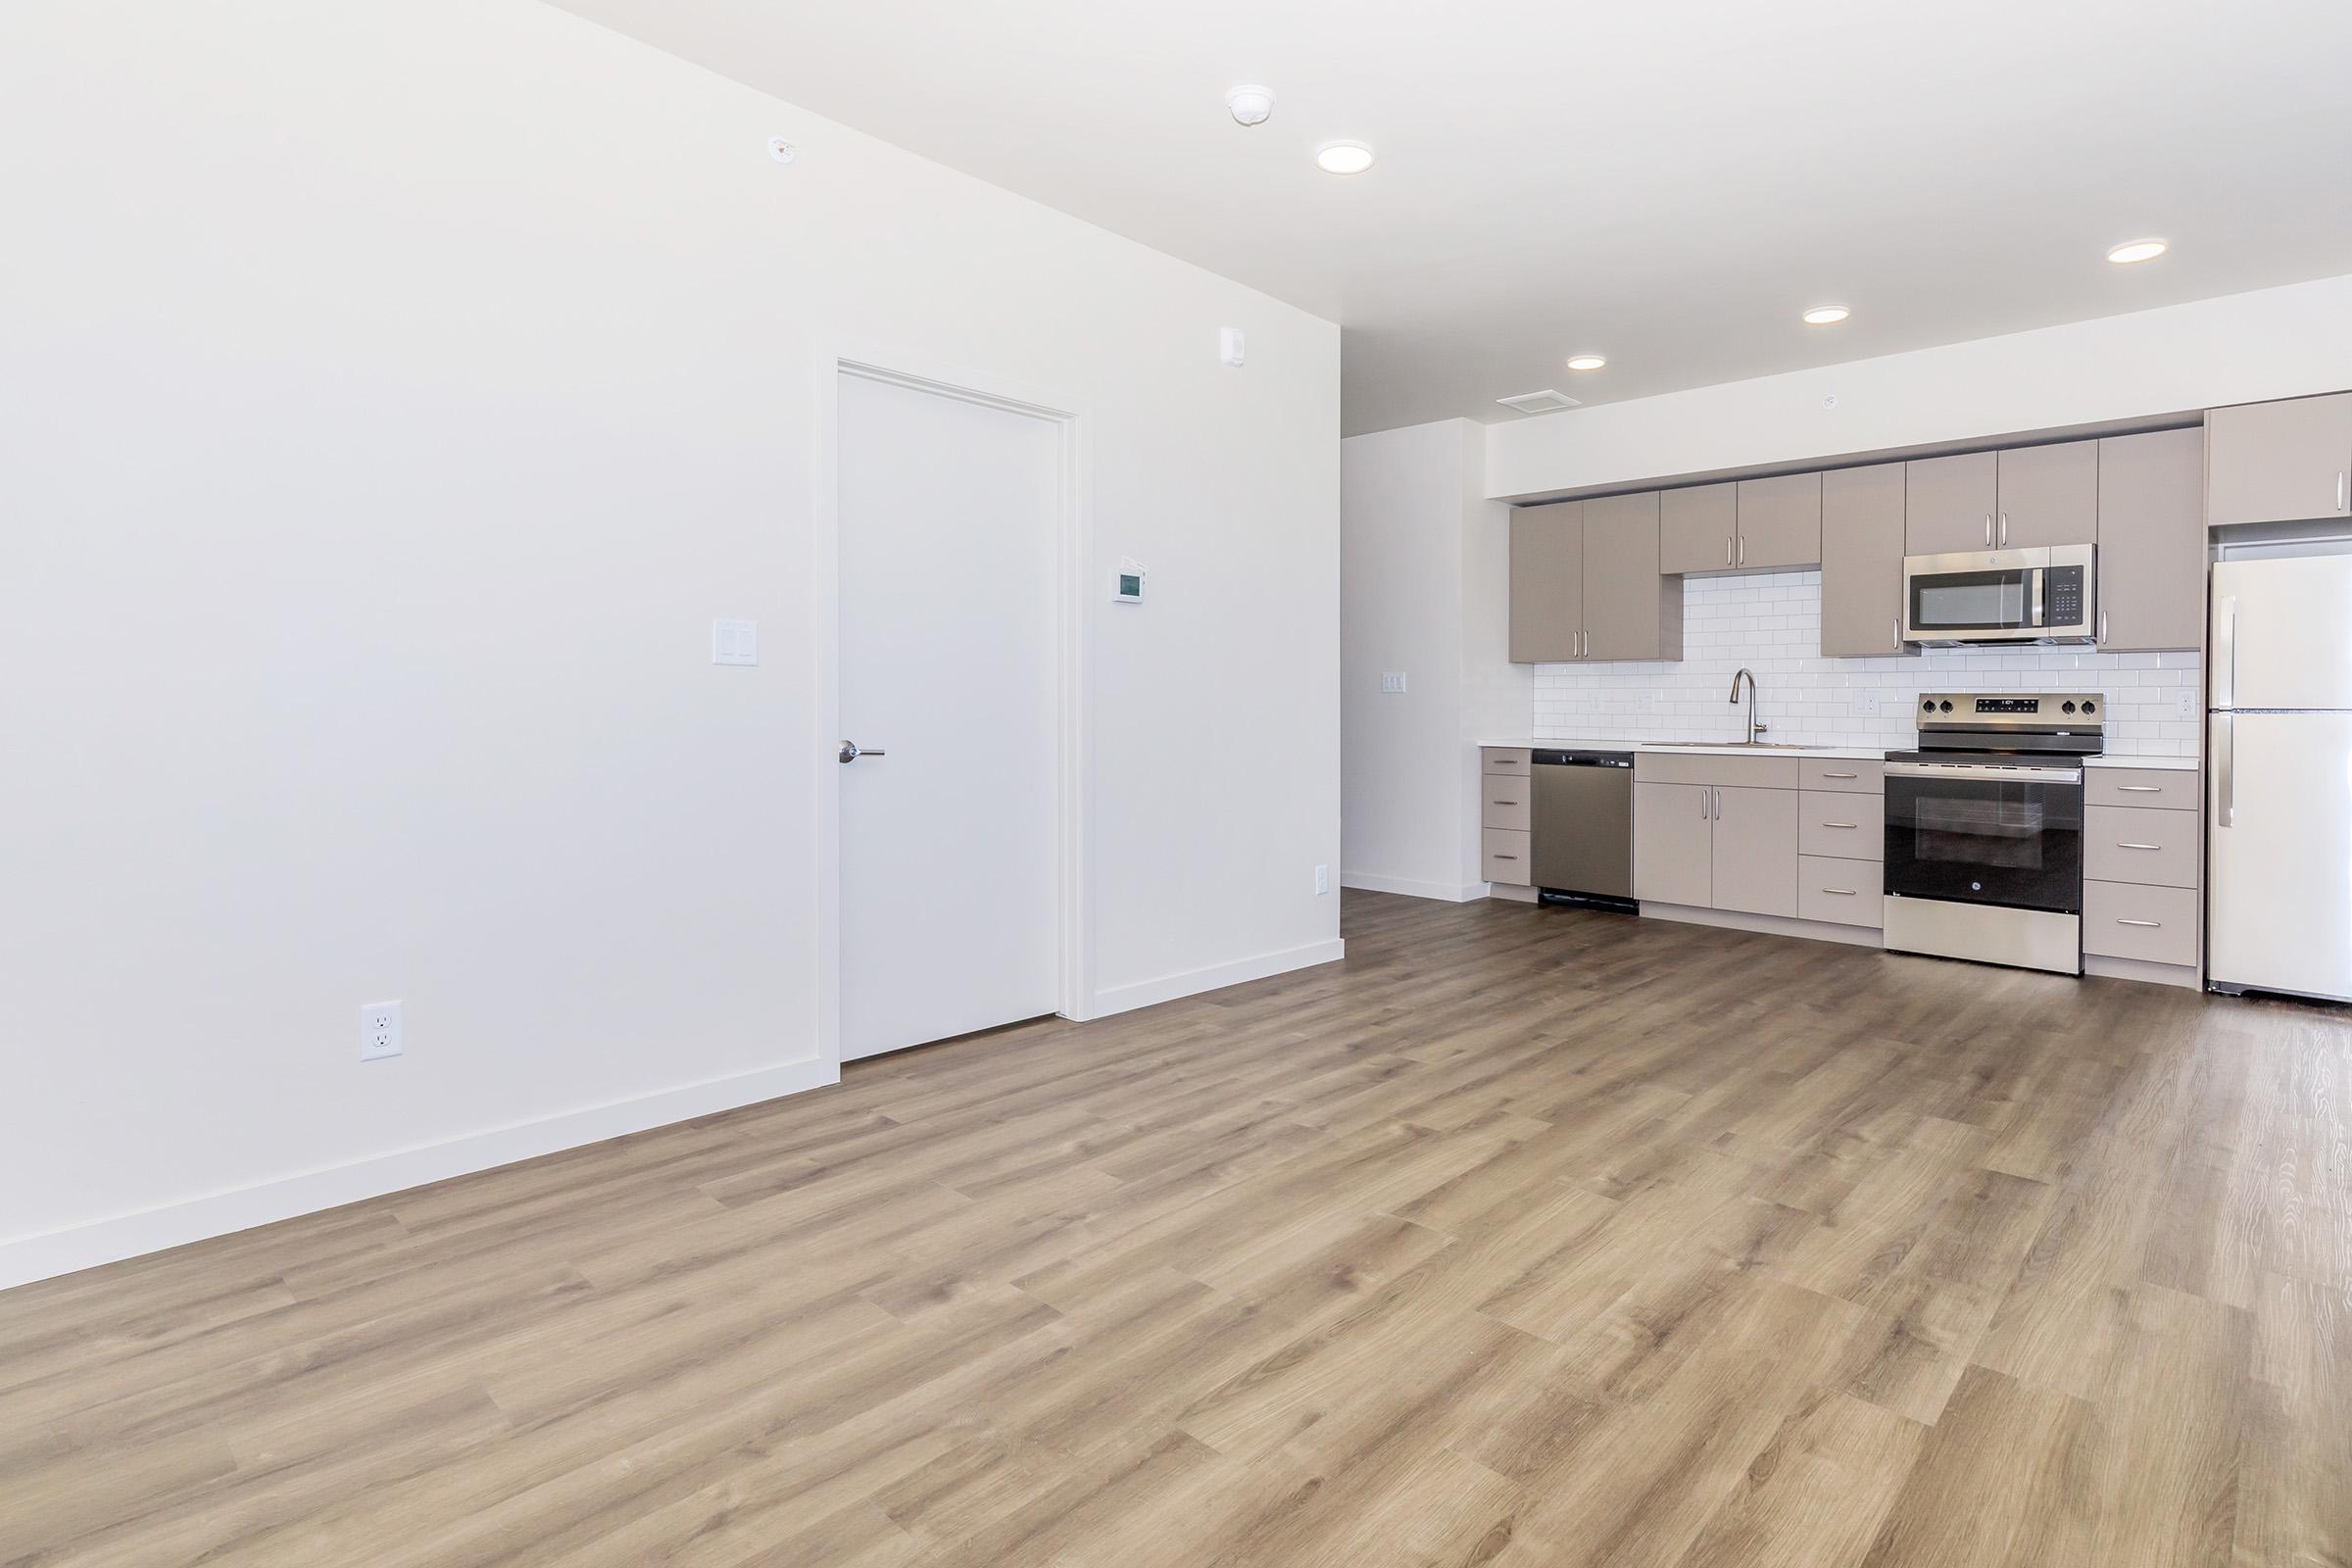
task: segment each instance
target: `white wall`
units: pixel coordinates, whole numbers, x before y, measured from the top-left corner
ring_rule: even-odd
[[[1489,425],[1487,494],[1514,498],[1757,466],[1793,465],[1846,455],[2135,418],[2352,387],[2352,275]]]
[[[1146,560],[1152,602],[1092,620],[1095,992],[1105,1009],[1337,955],[1337,899],[1312,893],[1311,866],[1338,860],[1338,331],[1329,323],[743,88],[530,0],[14,0],[0,25],[0,198],[12,237],[0,251],[0,1284],[832,1078],[813,1035],[815,803],[832,737],[814,733],[812,518],[819,399],[836,347],[1029,384],[1088,410],[1095,560]],[[409,1054],[390,1064],[356,1063],[356,1004],[403,999]],[[718,613],[762,621],[760,668],[711,667],[707,625]],[[1248,368],[1216,363],[1217,327],[1248,330]],[[771,133],[800,144],[797,165],[769,161]]]
[[[1484,437],[1480,426],[1456,419],[1359,436],[1343,441],[1342,660],[1344,878],[1348,885],[1452,900],[1481,894],[1476,741],[1484,732],[1524,728],[1532,690],[1528,668],[1507,663],[1508,509],[1483,499]],[[1404,694],[1383,694],[1380,679],[1389,670],[1407,675]]]
[[[1923,691],[2083,691],[2105,694],[2105,750],[2128,755],[2195,756],[2199,733],[2200,661],[2196,652],[2111,653],[2056,648],[1941,649],[1883,658],[1825,658],[1820,655],[1820,571],[1809,570],[1685,578],[1685,658],[1679,662],[1541,664],[1535,667],[1534,733],[1539,736],[1610,740],[1733,740],[1741,734],[1746,707],[1727,702],[1733,673],[1744,665],[1758,677],[1757,714],[1775,741],[1897,749],[1915,744],[1917,700]]]

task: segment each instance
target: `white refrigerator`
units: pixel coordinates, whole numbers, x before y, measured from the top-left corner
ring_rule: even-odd
[[[2268,991],[2352,1002],[2352,554],[2219,561],[2211,573],[2207,740],[2207,979],[2216,989]]]

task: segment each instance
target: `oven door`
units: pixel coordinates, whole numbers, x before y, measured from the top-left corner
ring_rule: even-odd
[[[1894,896],[2079,914],[2082,905],[2083,792],[2081,769],[1889,762],[1885,769],[1885,891]]]

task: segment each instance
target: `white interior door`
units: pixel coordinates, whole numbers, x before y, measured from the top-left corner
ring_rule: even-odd
[[[841,1044],[847,1060],[1055,1011],[1057,1001],[1057,582],[1062,429],[1054,420],[843,371],[839,378],[839,687],[843,737],[871,753],[840,767]]]

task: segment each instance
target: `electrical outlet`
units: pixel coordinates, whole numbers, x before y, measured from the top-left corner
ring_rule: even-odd
[[[1405,672],[1383,672],[1381,679],[1381,690],[1383,694],[1404,694],[1407,690],[1407,677]]]
[[[1634,704],[1634,711],[1639,715],[1647,715],[1653,712],[1653,695],[1645,690],[1636,693]]]
[[[364,1061],[371,1061],[403,1054],[401,1011],[401,1003],[394,1001],[362,1004],[360,1011],[361,1029],[360,1058]]]
[[[2183,686],[2177,690],[2177,714],[2182,718],[2194,718],[2197,714],[2197,689],[2192,686]]]
[[[1858,716],[1875,717],[1880,714],[1880,695],[1876,690],[1862,689],[1854,693],[1854,711]]]
[[[1315,891],[1318,896],[1330,894],[1331,888],[1329,868],[1327,864],[1319,864],[1314,867],[1314,879]]]

